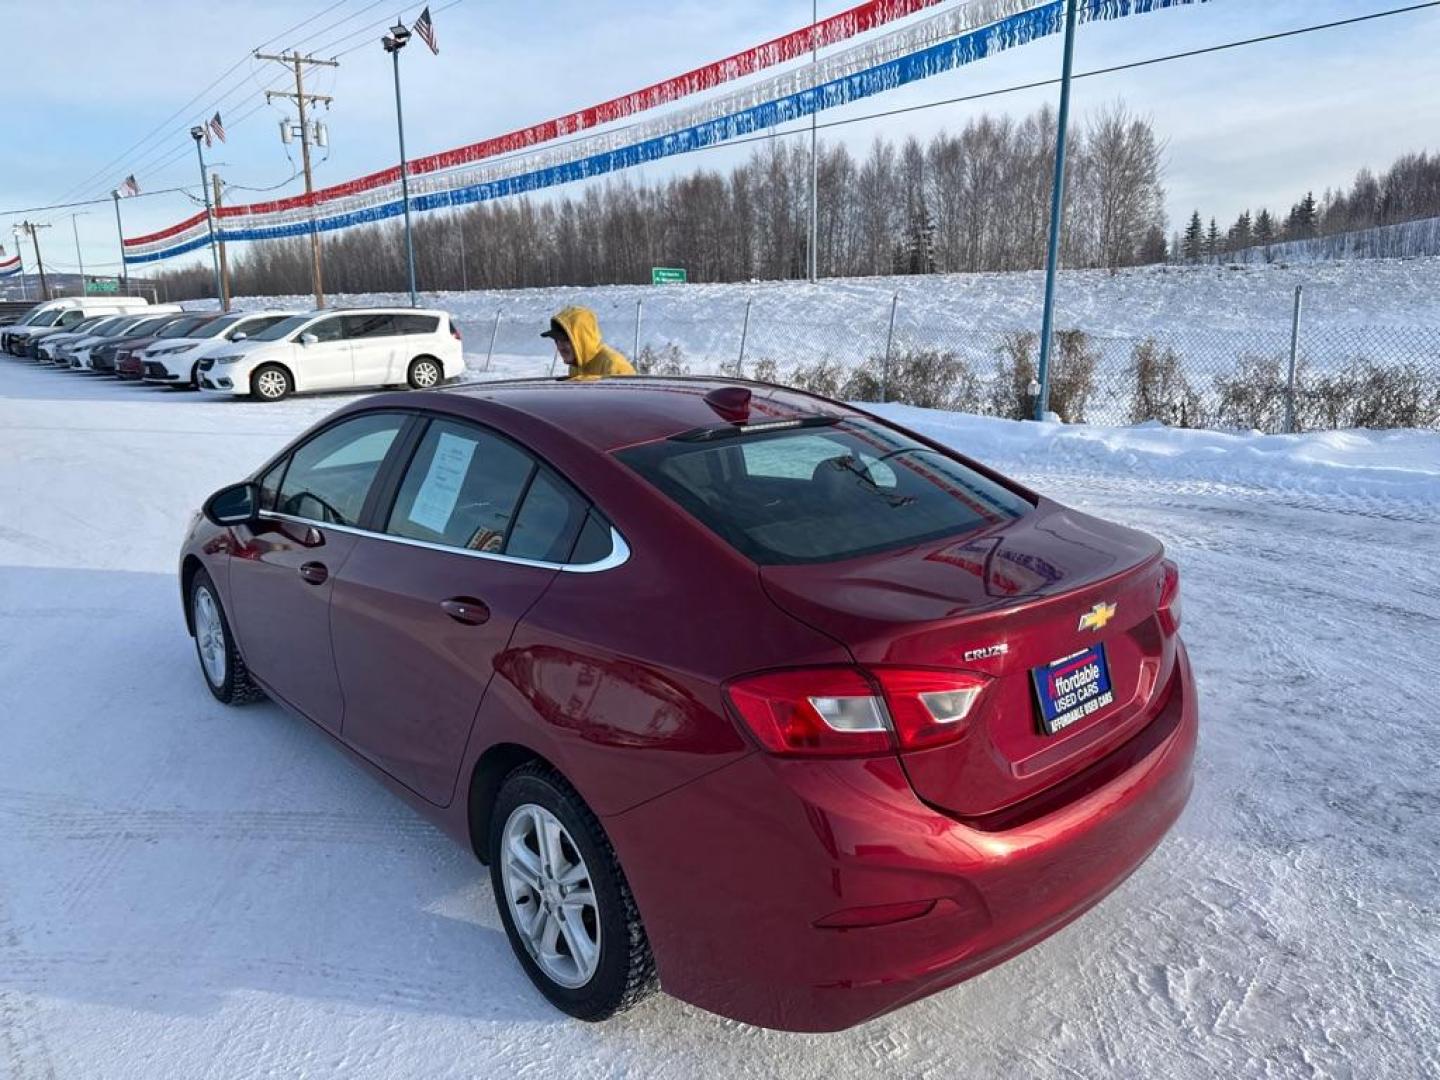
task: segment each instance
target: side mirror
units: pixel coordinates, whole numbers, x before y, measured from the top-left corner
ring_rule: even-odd
[[[243,329],[232,333],[229,339],[233,342],[237,342],[245,340],[249,336]]]
[[[214,524],[222,526],[249,524],[257,520],[260,502],[259,486],[255,482],[247,481],[224,488],[218,491],[207,500],[202,509],[204,516]]]
[[[307,332],[300,335],[299,342],[303,345],[312,345],[319,342],[318,336],[313,333]]]

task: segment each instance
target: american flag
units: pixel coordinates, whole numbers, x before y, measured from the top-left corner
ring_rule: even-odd
[[[140,188],[134,174],[129,174],[120,186],[120,191],[123,196],[134,196],[139,194]]]
[[[414,32],[419,35],[434,54],[438,55],[438,49],[433,22],[427,5],[423,10],[413,26]]]
[[[221,119],[220,113],[217,111],[209,122],[209,127],[217,138],[222,142],[226,142],[226,134]]]

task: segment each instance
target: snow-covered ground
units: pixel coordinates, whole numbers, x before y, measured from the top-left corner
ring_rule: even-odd
[[[227,710],[205,692],[181,615],[173,562],[189,514],[213,488],[237,478],[344,397],[299,398],[271,407],[95,380],[0,359],[0,1077],[6,1078],[557,1077],[1416,1077],[1440,1075],[1440,726],[1433,704],[1440,666],[1440,435],[1410,432],[1272,438],[1023,425],[911,410],[892,412],[1063,500],[1160,535],[1183,567],[1185,633],[1201,688],[1203,728],[1195,796],[1174,832],[1132,879],[1074,926],[987,975],[865,1026],[834,1036],[796,1036],[745,1028],[660,997],[612,1023],[590,1027],[555,1014],[531,988],[510,956],[486,877],[474,860],[334,752],[323,734],[268,704]]]

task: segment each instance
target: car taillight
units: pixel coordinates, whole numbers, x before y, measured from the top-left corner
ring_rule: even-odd
[[[1162,628],[1168,634],[1174,634],[1181,624],[1180,579],[1178,564],[1169,559],[1163,559],[1162,564],[1162,574],[1161,589],[1158,604],[1158,614]]]
[[[816,668],[774,672],[735,680],[725,688],[732,705],[763,747],[772,753],[789,756],[865,756],[938,745],[958,738],[987,680],[983,676],[956,672],[886,668],[868,672],[855,668]]]

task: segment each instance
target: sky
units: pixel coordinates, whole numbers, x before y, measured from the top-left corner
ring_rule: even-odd
[[[321,114],[331,145],[317,152],[316,184],[321,187],[397,163],[392,69],[378,39],[397,12],[383,0],[239,0],[233,3],[0,0],[8,49],[21,53],[0,105],[0,141],[8,165],[0,174],[0,242],[14,252],[13,221],[49,222],[40,235],[48,267],[74,271],[80,256],[90,272],[115,273],[118,259],[114,210],[107,193],[132,172],[145,192],[189,188],[122,202],[127,236],[162,228],[195,212],[200,172],[188,128],[219,108],[230,138],[208,153],[235,202],[301,192],[298,145],[283,146],[278,124],[294,110],[283,100],[266,107],[260,91],[286,81],[284,68],[248,57],[257,44],[341,56],[339,68],[315,68],[306,89],[335,99]],[[1287,209],[1307,190],[1347,184],[1361,166],[1382,168],[1402,152],[1440,147],[1440,15],[1440,6],[1353,26],[1076,81],[1073,99],[1077,122],[1117,100],[1152,120],[1167,144],[1168,215],[1175,229],[1197,208],[1227,223],[1245,208]],[[538,0],[522,5],[483,0],[432,0],[439,56],[415,41],[401,54],[407,149],[413,157],[465,144],[631,91],[808,24],[812,6],[805,0]],[[1206,4],[1085,26],[1076,41],[1077,73],[1402,6],[1414,0],[1213,0]],[[874,113],[1000,89],[1058,75],[1062,50],[1057,36],[823,115],[822,121],[851,121],[822,133],[862,154],[876,135],[897,138],[956,128],[985,112],[1023,116],[1059,97],[1055,86],[866,120]],[[636,179],[654,180],[700,167],[726,169],[751,152],[748,146],[685,155],[631,171]],[[818,5],[822,19],[859,1],[826,0]],[[101,198],[94,206],[31,209],[81,198]],[[407,24],[420,12],[418,4],[399,8]],[[808,120],[790,137],[808,140]]]

